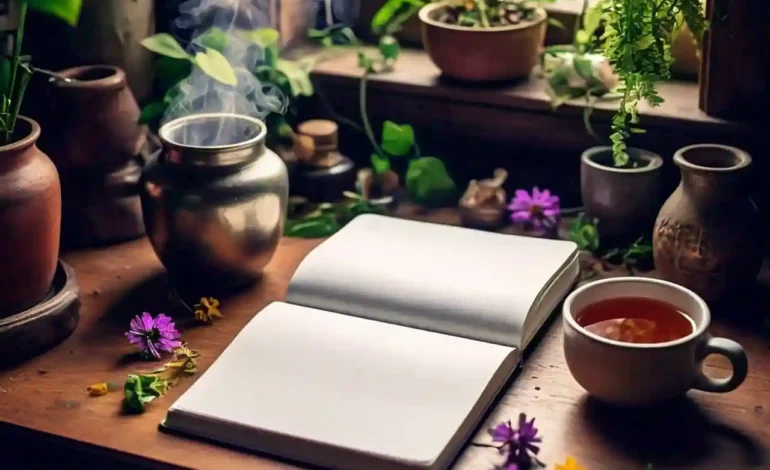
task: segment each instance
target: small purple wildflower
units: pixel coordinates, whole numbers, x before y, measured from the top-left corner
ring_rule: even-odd
[[[181,347],[180,333],[178,332],[172,319],[164,314],[160,314],[154,318],[148,312],[143,312],[142,315],[135,316],[131,321],[129,331],[125,334],[131,344],[138,345],[141,350],[146,354],[151,355],[158,360],[161,356],[161,351],[172,352],[176,348]]]
[[[531,194],[522,188],[515,191],[515,195],[508,207],[511,212],[511,220],[516,223],[522,223],[539,230],[546,229],[546,230],[554,228],[560,213],[560,201],[558,196],[551,194],[550,190],[546,190],[540,191],[539,187],[534,187]]]
[[[501,445],[497,447],[501,454],[507,454],[505,461],[502,465],[498,466],[493,470],[523,470],[532,468],[533,461],[536,462],[535,456],[540,450],[539,446],[535,445],[542,442],[542,438],[537,435],[538,431],[534,424],[535,419],[527,421],[525,413],[520,413],[518,423],[518,428],[513,428],[510,420],[499,424],[489,431],[492,436],[493,441],[501,443]]]

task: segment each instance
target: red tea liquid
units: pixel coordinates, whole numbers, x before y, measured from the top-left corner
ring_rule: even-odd
[[[686,314],[673,305],[666,302],[654,299],[638,297],[622,297],[599,301],[588,306],[578,313],[576,320],[578,324],[590,332],[607,339],[630,343],[659,343],[671,341],[685,337],[694,331],[694,323]]]

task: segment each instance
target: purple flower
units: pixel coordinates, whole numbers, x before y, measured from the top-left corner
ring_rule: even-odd
[[[499,424],[494,428],[489,431],[492,436],[493,442],[506,442],[511,440],[515,435],[516,431],[512,428],[510,419],[509,421]]]
[[[542,438],[538,436],[538,430],[534,426],[534,417],[531,421],[527,421],[525,413],[521,413],[518,422],[518,428],[513,428],[510,421],[499,424],[489,431],[494,442],[499,442],[502,444],[497,448],[503,454],[507,453],[504,464],[495,468],[495,470],[522,470],[531,468],[534,457],[540,450],[539,446],[535,445],[542,442]]]
[[[531,195],[526,190],[522,189],[516,190],[515,195],[508,207],[511,212],[511,220],[516,223],[524,223],[532,225],[536,229],[548,228],[554,225],[560,213],[560,204],[559,197],[551,194],[549,190],[540,191],[538,187],[534,187]]]
[[[176,348],[181,347],[180,334],[176,329],[175,325],[171,318],[164,314],[160,314],[154,319],[149,313],[145,312],[140,315],[135,316],[131,321],[129,331],[125,334],[131,344],[138,345],[141,350],[146,354],[151,355],[158,360],[161,356],[160,351],[172,352]]]

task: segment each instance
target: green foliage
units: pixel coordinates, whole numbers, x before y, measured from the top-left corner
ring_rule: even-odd
[[[2,134],[2,144],[7,144],[12,142],[14,138],[13,134],[26,89],[34,69],[29,63],[27,58],[22,58],[21,53],[27,12],[30,8],[63,20],[73,26],[77,24],[83,0],[15,0],[18,28],[14,31],[8,31],[0,32],[0,39],[6,48],[10,47],[10,54],[0,57],[0,134]]]
[[[358,215],[369,213],[381,213],[378,209],[360,197],[353,198],[353,200],[334,204],[322,204],[315,210],[296,220],[288,220],[284,230],[284,235],[289,237],[304,238],[318,238],[328,236],[336,232]]]
[[[424,0],[387,0],[379,10],[375,14],[372,19],[370,27],[373,32],[378,35],[391,35],[397,32],[403,27],[404,23],[417,13],[419,9],[431,2]]]
[[[358,39],[355,35],[351,28],[342,24],[335,24],[337,25],[332,25],[322,30],[312,29],[308,30],[308,38],[312,41],[320,44],[325,47],[331,47],[340,45],[344,46],[355,45],[359,43]]]
[[[393,156],[406,156],[411,150],[415,141],[414,129],[409,125],[399,125],[391,121],[385,121],[383,125],[382,138],[382,150]]]
[[[631,164],[627,150],[626,140],[634,133],[644,132],[639,127],[638,103],[643,99],[653,106],[659,106],[663,101],[655,87],[656,81],[670,79],[670,67],[673,62],[671,51],[671,41],[679,26],[682,16],[696,37],[700,38],[706,26],[701,0],[601,0],[602,18],[606,21],[603,34],[599,40],[599,48],[612,65],[624,83],[620,91],[622,96],[618,110],[612,120],[612,143],[615,166],[624,167]]]
[[[362,52],[358,53],[358,65],[365,70],[360,83],[360,110],[365,132],[374,150],[371,159],[372,169],[376,174],[391,170],[390,158],[413,155],[407,166],[406,183],[407,193],[413,202],[429,207],[438,207],[456,202],[456,188],[442,161],[437,158],[422,156],[412,126],[388,121],[384,121],[381,141],[379,144],[368,118],[366,99],[368,76],[390,70],[400,51],[398,43],[392,36],[383,36],[379,42],[379,57],[371,57]]]
[[[167,33],[161,33],[148,37],[141,41],[141,43],[145,48],[162,56],[178,59],[191,60],[190,56],[178,42],[174,37]]]
[[[127,412],[142,413],[146,404],[165,394],[169,387],[168,382],[156,375],[147,374],[136,375],[132,374],[127,377],[124,387],[124,394],[123,407]]]
[[[600,245],[599,233],[597,229],[598,223],[598,219],[587,220],[584,214],[581,213],[570,228],[569,235],[570,240],[577,244],[579,250],[583,250],[593,253],[597,253]]]
[[[56,17],[66,22],[71,26],[76,26],[79,18],[83,0],[20,0],[27,3],[29,8],[51,16]]]
[[[237,78],[234,71],[226,57],[221,53],[215,49],[209,49],[204,52],[199,52],[195,54],[194,62],[202,71],[211,77],[227,85],[237,85]]]
[[[407,193],[413,202],[428,207],[441,207],[456,201],[456,185],[448,173],[444,164],[440,159],[433,157],[421,157],[409,161],[406,177],[406,185]]]
[[[614,260],[620,263],[629,269],[639,266],[652,266],[653,248],[649,242],[645,241],[644,237],[640,237],[625,248],[614,248],[606,252],[602,257],[607,260]]]

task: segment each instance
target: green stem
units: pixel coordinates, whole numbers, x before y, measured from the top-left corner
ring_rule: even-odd
[[[338,113],[333,107],[326,96],[320,89],[316,89],[316,94],[319,98],[322,105],[325,108],[328,115],[338,122],[346,125],[358,132],[365,133],[365,129],[360,125],[356,122]]]
[[[491,27],[487,14],[487,6],[485,0],[476,0],[477,6],[479,10],[480,19],[483,26],[487,28]]]
[[[573,29],[573,44],[577,53],[578,51],[578,45],[577,36],[578,32],[582,29],[584,22],[585,15],[588,8],[589,4],[588,0],[583,0],[583,5],[579,16],[576,21],[575,25]]]
[[[8,93],[8,97],[11,102],[11,109],[19,109],[14,101],[22,99],[15,94],[16,88],[16,81],[20,60],[22,43],[24,32],[24,28],[27,11],[27,0],[21,0],[19,6],[20,6],[18,22],[18,26],[14,43],[14,48],[12,62],[11,79],[10,88],[3,91]],[[9,143],[13,132],[18,112],[12,113],[5,127],[5,142]]]
[[[365,133],[374,149],[377,154],[385,157],[386,155],[382,150],[377,143],[376,138],[370,123],[367,112],[367,102],[366,98],[367,84],[369,73],[369,69],[365,70],[360,82],[359,99],[361,117]]]

